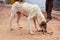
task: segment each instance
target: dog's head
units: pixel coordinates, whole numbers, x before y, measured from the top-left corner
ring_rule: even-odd
[[[44,26],[48,24],[44,21],[42,21],[41,24],[41,26]]]
[[[45,31],[47,27],[47,22],[43,21],[42,21],[40,25],[43,29],[44,28]]]

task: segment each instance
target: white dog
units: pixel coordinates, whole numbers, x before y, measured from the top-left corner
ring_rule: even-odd
[[[39,25],[40,25],[42,29],[46,30],[46,20],[42,12],[41,11],[40,7],[39,6],[35,4],[35,5],[27,3],[22,3],[20,4],[19,2],[15,2],[12,6],[11,10],[10,21],[10,26],[12,30],[11,24],[12,26],[12,21],[14,17],[15,13],[16,14],[18,15],[17,24],[19,27],[19,20],[22,13],[23,15],[27,16],[28,25],[29,25],[30,34],[34,34],[32,31],[32,29],[31,26],[32,28],[31,24],[31,20],[34,20],[36,30],[37,29],[38,30],[36,26],[36,21],[37,21]],[[21,13],[16,13],[19,12]],[[45,27],[42,27],[43,26]]]

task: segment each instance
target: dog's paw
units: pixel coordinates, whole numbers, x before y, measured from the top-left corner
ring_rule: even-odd
[[[42,32],[42,30],[37,30],[38,32]]]
[[[18,27],[21,29],[22,29],[22,27]]]
[[[10,29],[10,31],[13,31],[13,29]]]
[[[34,33],[29,33],[30,35],[34,35]]]

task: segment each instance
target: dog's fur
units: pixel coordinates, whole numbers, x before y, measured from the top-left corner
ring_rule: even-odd
[[[30,30],[30,34],[33,34],[32,29],[31,27],[33,27],[31,26],[31,20],[33,20],[35,24],[35,28],[38,30],[36,26],[36,20],[38,22],[39,25],[43,26],[44,29],[46,30],[46,20],[43,14],[41,11],[40,7],[38,5],[29,4],[29,3],[21,3],[21,4],[19,2],[16,2],[12,5],[12,8],[11,8],[11,15],[10,15],[10,28],[12,29],[11,25],[13,24],[11,23],[14,17],[15,14],[17,14],[18,17],[18,19],[17,19],[17,25],[19,26],[19,20],[22,13],[23,15],[27,16],[27,21],[28,21],[29,29]],[[18,12],[18,11],[20,11]],[[17,13],[18,12],[18,13]],[[19,13],[20,12],[20,13]]]

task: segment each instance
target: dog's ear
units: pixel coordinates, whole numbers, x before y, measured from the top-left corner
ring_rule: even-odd
[[[47,22],[43,21],[42,21],[40,25],[43,26],[47,25]]]

